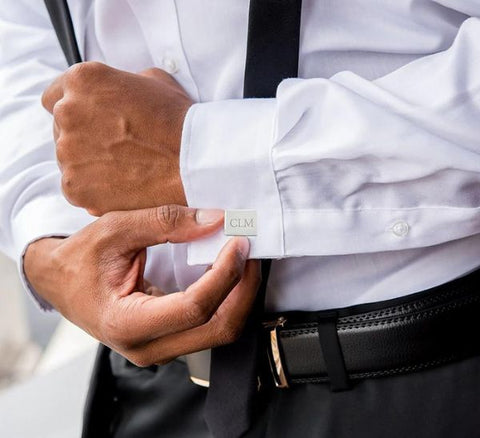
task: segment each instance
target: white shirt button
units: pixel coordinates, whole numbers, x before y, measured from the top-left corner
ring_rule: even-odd
[[[177,63],[174,58],[170,57],[165,57],[163,60],[163,67],[166,72],[170,74],[173,74],[177,72],[178,71],[178,67]]]
[[[391,230],[395,236],[396,235],[398,237],[402,237],[409,233],[409,228],[410,228],[407,222],[403,221],[398,221],[392,226]]]

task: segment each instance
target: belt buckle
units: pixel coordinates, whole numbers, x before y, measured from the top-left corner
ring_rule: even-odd
[[[288,388],[289,384],[286,376],[285,367],[283,363],[279,340],[279,328],[284,326],[287,320],[283,316],[272,321],[264,322],[263,325],[268,331],[269,336],[269,340],[267,348],[267,352],[268,360],[274,383],[277,388]]]

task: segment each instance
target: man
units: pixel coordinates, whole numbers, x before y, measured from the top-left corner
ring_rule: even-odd
[[[298,80],[283,80],[274,99],[242,99],[248,8],[248,1],[70,2],[74,28],[85,60],[101,62],[81,64],[63,73],[66,66],[42,2],[10,1],[1,9],[1,111],[1,249],[19,261],[30,289],[43,308],[53,307],[131,362],[112,356],[116,406],[111,423],[112,436],[209,436],[201,415],[206,391],[189,383],[186,367],[174,357],[228,343],[238,338],[253,302],[259,281],[258,264],[245,258],[275,258],[265,301],[270,312],[327,310],[403,297],[464,277],[480,266],[480,133],[478,100],[480,96],[480,5],[475,1],[440,0],[303,2]],[[451,436],[474,436],[478,427],[480,360],[477,354],[443,365],[378,379],[361,379],[350,391],[332,392],[326,383],[302,383],[285,390],[271,390],[246,436]],[[223,215],[215,209],[251,209],[258,219],[256,236],[230,239],[219,230]],[[40,98],[54,120],[54,148],[49,115],[40,108]]]

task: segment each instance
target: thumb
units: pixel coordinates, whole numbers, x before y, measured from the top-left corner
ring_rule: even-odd
[[[224,210],[208,209],[197,209],[175,205],[166,205],[160,207],[138,210],[114,212],[108,213],[97,221],[106,233],[109,239],[116,241],[116,247],[124,251],[135,251],[151,246],[168,242],[179,243],[192,241],[211,234],[219,228],[223,222]]]

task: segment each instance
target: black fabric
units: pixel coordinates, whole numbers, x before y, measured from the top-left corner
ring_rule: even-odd
[[[74,31],[72,21],[67,2],[66,0],[44,0],[46,6],[53,26],[62,49],[69,66],[82,61]]]
[[[84,417],[84,425],[82,433],[82,438],[105,438],[109,436],[111,427],[112,419],[116,408],[114,395],[115,389],[114,375],[110,365],[110,356],[111,350],[101,344],[98,349],[94,366],[94,370],[91,378],[85,406]]]
[[[480,436],[480,358],[476,357],[433,369],[379,379],[367,379],[357,383],[351,391],[332,392],[328,383],[296,385],[286,390],[278,389],[269,393],[265,409],[257,416],[250,430],[245,434],[244,438],[441,438],[474,438]],[[118,366],[113,366],[118,390],[117,413],[113,438],[212,438],[202,415],[207,390],[189,382],[187,367],[183,363],[174,362],[159,368],[156,373],[142,369],[133,369],[119,356]],[[101,435],[91,435],[96,438]]]
[[[275,96],[277,86],[283,79],[298,76],[298,57],[300,33],[301,9],[301,0],[251,0],[249,11],[248,38],[244,84],[244,98],[253,97],[258,98]]]
[[[468,275],[423,292],[396,299],[381,302],[382,307],[376,310],[374,305],[350,306],[333,312],[288,312],[281,314],[286,321],[279,330],[278,337],[289,379],[293,383],[319,382],[331,380],[333,388],[340,389],[346,382],[346,373],[351,380],[377,377],[414,371],[480,354],[480,319],[480,269]],[[318,335],[321,341],[319,346]]]
[[[349,389],[350,386],[341,346],[339,341],[336,323],[337,323],[337,315],[335,311],[330,314],[327,314],[318,320],[317,329],[318,337],[324,361],[326,365],[326,373],[330,381],[332,390],[337,391]],[[307,359],[312,360],[311,356]]]
[[[112,421],[113,437],[118,438],[146,438],[150,436],[201,438],[209,435],[203,416],[203,407],[207,390],[190,382],[188,375],[188,369],[184,362],[174,361],[162,367],[148,368],[139,368],[133,365],[116,353],[112,353],[110,363],[116,379],[115,395],[117,408]],[[91,435],[100,438],[105,438],[111,435]]]
[[[250,427],[252,419],[259,409],[259,398],[257,394],[260,359],[266,350],[263,342],[261,321],[264,313],[264,305],[266,288],[271,265],[270,260],[262,262],[262,281],[258,291],[253,309],[247,320],[245,327],[239,339],[232,344],[212,349],[211,359],[210,384],[205,409],[205,418],[210,429],[215,437],[239,437]]]
[[[210,385],[206,404],[205,417],[210,429],[216,438],[229,438],[241,436],[250,426],[253,416],[258,410],[258,381],[261,363],[260,356],[265,354],[261,332],[261,319],[264,309],[264,303],[271,261],[266,259],[262,263],[262,283],[258,292],[252,313],[248,319],[240,339],[233,344],[213,349],[211,358]],[[250,0],[249,12],[247,51],[244,84],[244,98],[274,97],[279,83],[285,78],[297,76],[300,32],[301,0]]]
[[[314,383],[298,383],[287,389],[268,388],[248,430],[243,436],[247,438],[273,437],[366,438],[402,438],[406,437],[425,438],[476,437],[480,426],[480,356],[426,369],[412,369],[409,373],[354,381],[350,391],[332,392],[328,382]],[[91,403],[84,438],[112,438],[211,437],[203,416],[207,391],[190,382],[184,363],[174,362],[165,366],[146,369],[136,367],[117,354],[111,351],[110,362],[104,358],[97,366],[97,377],[102,369],[113,374],[113,379],[106,373],[104,378],[95,377],[91,390],[99,399]],[[335,310],[339,317],[337,325],[359,319],[363,321],[384,315],[395,316],[394,306],[422,310],[420,303],[427,302],[436,310],[445,308],[440,291],[447,290],[448,284],[438,288],[401,298]],[[459,285],[468,290],[478,289],[478,272],[449,284]],[[111,435],[104,434],[100,427],[106,420],[110,422]],[[287,318],[294,319],[304,312],[287,312]],[[115,399],[113,419],[108,408]],[[316,314],[312,315],[312,323],[317,325]],[[446,322],[446,334],[451,326]],[[416,332],[415,336],[422,337],[422,332]],[[475,314],[468,319],[479,319]]]
[[[479,436],[480,418],[480,356],[436,366],[430,369],[411,369],[408,373],[351,381],[351,391],[332,392],[328,381],[316,383],[297,383],[287,389],[268,388],[248,430],[242,436],[248,438],[314,437],[323,438],[403,438],[407,437],[424,438],[463,438]],[[157,438],[165,436],[184,437],[212,437],[202,416],[207,391],[189,382],[187,370],[181,371],[178,364],[161,367],[155,372],[136,368],[118,355],[112,353],[113,372],[115,376],[116,395],[118,399],[113,438]],[[470,275],[430,290],[391,300],[320,312],[286,312],[287,320],[304,319],[307,314],[311,316],[311,325],[318,325],[318,314],[323,317],[322,325],[325,329],[322,347],[332,340],[332,328],[347,324],[370,322],[381,324],[390,318],[396,319],[406,310],[418,315],[428,308],[441,313],[443,308],[449,311],[453,307],[445,303],[445,295],[457,300],[459,294],[480,296],[478,289],[480,270]],[[445,320],[444,332],[438,336],[448,342],[448,331],[454,328],[454,320]],[[315,358],[315,349],[308,347],[309,360],[304,360],[297,366],[308,366]],[[466,316],[466,320],[477,321],[478,311],[473,307],[472,314]],[[360,343],[358,347],[364,350],[366,358],[369,353],[368,345]],[[425,333],[421,330],[411,334],[421,338]],[[335,346],[330,345],[332,357],[336,357]],[[369,325],[363,328],[368,336]],[[172,396],[174,409],[169,408]],[[319,343],[316,333],[313,342]],[[476,330],[471,337],[478,337]],[[230,437],[237,437],[231,430]],[[176,372],[168,371],[175,366]],[[384,347],[394,349],[395,345]]]

